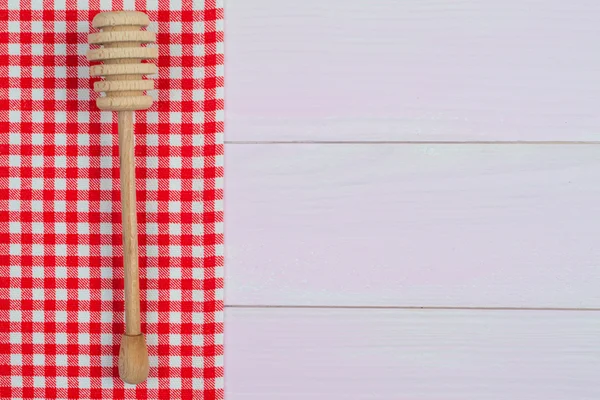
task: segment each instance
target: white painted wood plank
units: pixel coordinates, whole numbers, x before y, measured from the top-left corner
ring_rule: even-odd
[[[226,304],[447,306],[526,307],[600,307],[600,184],[600,145],[451,145],[407,144],[263,145],[228,145],[226,149]]]
[[[355,310],[227,309],[226,314],[225,356],[226,378],[226,399],[231,400],[297,400],[367,399],[454,400],[597,400],[600,396],[600,315],[596,312],[511,311]]]
[[[593,0],[505,0],[501,1],[391,0],[228,0],[226,4],[227,26],[226,46],[227,68],[227,139],[231,141],[313,140],[322,141],[447,141],[586,141],[599,139],[600,114],[596,111],[600,92],[600,54],[595,50],[600,32],[600,2]]]

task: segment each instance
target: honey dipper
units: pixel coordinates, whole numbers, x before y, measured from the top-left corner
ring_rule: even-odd
[[[125,331],[121,340],[119,358],[119,374],[123,381],[132,384],[143,382],[148,377],[149,367],[147,349],[145,339],[141,330],[138,261],[138,245],[136,207],[133,123],[133,111],[148,109],[154,100],[143,92],[154,89],[153,81],[143,79],[143,75],[158,73],[155,64],[141,62],[145,59],[157,59],[158,49],[154,47],[145,47],[141,45],[156,42],[156,34],[141,29],[149,25],[149,18],[144,13],[132,11],[100,12],[93,19],[92,26],[102,32],[89,34],[89,43],[103,46],[88,52],[88,61],[102,61],[103,64],[90,66],[90,77],[105,77],[94,84],[94,91],[106,93],[104,97],[98,97],[96,103],[99,109],[118,112],[118,125],[121,191],[125,306]]]

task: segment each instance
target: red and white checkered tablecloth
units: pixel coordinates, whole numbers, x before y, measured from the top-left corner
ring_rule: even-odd
[[[0,0],[0,398],[77,399],[223,399],[223,0]],[[116,113],[98,111],[85,53],[93,16],[102,10],[135,9],[147,13],[153,23],[148,29],[158,31],[159,60],[154,105],[146,112],[136,112],[136,161],[142,313],[142,329],[146,333],[151,364],[149,380],[137,386],[126,385],[118,378],[117,359],[124,315],[119,178]]]

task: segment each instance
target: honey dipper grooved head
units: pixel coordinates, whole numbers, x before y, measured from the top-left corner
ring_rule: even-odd
[[[146,14],[134,11],[102,12],[95,16],[92,22],[93,27],[102,31],[90,34],[88,39],[90,44],[103,46],[96,49],[91,49],[88,53],[88,61],[100,61],[104,63],[90,66],[90,77],[104,76],[104,80],[94,83],[94,91],[106,93],[104,97],[98,97],[96,103],[101,110],[122,111],[144,110],[150,107],[153,101],[144,91],[154,89],[153,80],[144,80],[142,75],[157,74],[157,69],[154,64],[142,63],[142,60],[158,58],[158,49],[154,47],[143,47],[142,45],[156,42],[156,36],[153,32],[140,30],[149,25],[149,19]]]

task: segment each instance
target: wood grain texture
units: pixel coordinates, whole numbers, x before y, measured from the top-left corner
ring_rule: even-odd
[[[97,29],[119,26],[135,26],[144,27],[150,24],[149,18],[145,13],[137,11],[110,11],[108,12],[102,12],[97,14],[92,21],[92,26]]]
[[[103,97],[98,97],[96,100],[97,107],[101,110],[125,112],[129,112],[135,110],[145,110],[151,107],[153,100],[152,96],[144,95],[138,96],[130,95],[126,97],[111,97],[107,96]],[[137,92],[128,92],[132,94]]]
[[[145,79],[143,80],[117,80],[109,81],[111,80],[98,81],[94,83],[94,91],[99,92],[124,91],[139,91],[154,90],[154,80]]]
[[[88,59],[91,61],[102,61],[120,59],[154,59],[158,58],[158,48],[154,47],[120,47],[108,48],[93,49],[88,52]]]
[[[112,31],[92,33],[88,35],[88,42],[91,44],[100,44],[120,42],[128,42],[151,43],[156,42],[156,33],[149,31]]]
[[[600,223],[600,145],[510,145],[358,144],[272,145],[228,145],[226,149],[226,305],[408,306],[600,308]]]
[[[148,75],[157,74],[158,72],[157,65],[148,63],[140,64],[131,63],[133,64],[103,64],[90,66],[90,76],[95,77],[102,76],[125,75]]]
[[[232,141],[589,141],[599,141],[600,115],[597,110],[600,87],[597,72],[600,68],[600,55],[595,49],[600,32],[600,2],[593,0],[516,0],[494,1],[464,0],[459,1],[431,0],[420,1],[318,0],[230,0],[226,2],[227,27],[227,140]]]
[[[152,32],[140,31],[141,27],[147,25],[148,18],[145,14],[137,12],[110,12],[97,14],[93,21],[93,27],[102,28],[102,32],[91,33],[87,40],[92,44],[102,44],[103,47],[89,50],[87,56],[89,61],[104,61],[108,67],[92,67],[90,71],[92,76],[102,75],[107,72],[104,81],[96,82],[94,86],[96,91],[105,92],[106,96],[97,98],[96,102],[98,109],[113,111],[131,111],[148,109],[154,101],[151,96],[144,95],[144,91],[153,89],[153,82],[143,79],[143,71],[154,71],[156,68],[141,67],[141,61],[145,59],[157,59],[159,50],[155,47],[140,47],[143,45],[155,41],[156,35]]]
[[[118,367],[120,378],[125,382],[131,384],[138,384],[147,379],[149,372],[149,362],[146,342],[143,334],[139,334],[132,336],[124,333],[121,340],[119,355]]]
[[[392,399],[431,400],[593,400],[600,398],[600,320],[598,312],[506,311],[428,311],[384,310],[344,310],[226,309],[225,361],[227,382],[225,386],[227,400],[298,400],[302,399],[388,400]]]
[[[90,43],[102,43],[103,47],[88,51],[88,61],[104,61],[108,64],[121,66],[113,69],[92,68],[92,72],[110,71],[104,82],[95,85],[95,89],[106,92],[106,96],[98,98],[96,103],[99,109],[118,111],[118,126],[122,215],[123,258],[125,306],[125,332],[122,337],[118,365],[120,377],[125,382],[138,385],[148,377],[149,363],[145,339],[141,331],[138,259],[138,237],[137,232],[134,136],[133,127],[133,110],[141,110],[149,108],[152,103],[152,97],[144,95],[144,91],[153,88],[152,83],[148,84],[140,73],[146,68],[135,67],[145,58],[157,58],[159,49],[140,46],[151,41],[156,35],[138,32],[140,28],[149,24],[148,18],[144,13],[131,11],[97,13],[92,22],[93,27],[101,28],[104,32],[91,34],[89,38]],[[119,76],[114,73],[123,72]]]
[[[136,196],[134,148],[133,125],[133,111],[120,111],[118,115],[120,174],[122,213],[123,251],[125,308],[125,331],[126,335],[133,337],[141,334],[138,253],[138,236],[137,229]]]

